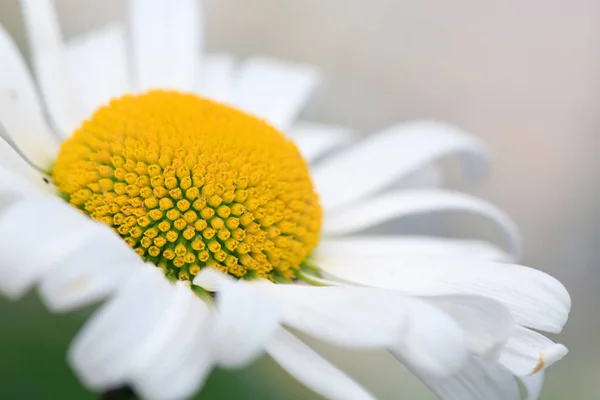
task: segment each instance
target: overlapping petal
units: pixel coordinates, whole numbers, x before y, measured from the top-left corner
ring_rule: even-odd
[[[519,389],[514,377],[507,371],[500,366],[493,364],[487,364],[473,357],[468,362],[462,370],[452,376],[442,379],[438,379],[422,374],[418,374],[425,384],[437,395],[440,400],[521,400]]]
[[[256,286],[239,281],[235,281],[230,277],[210,268],[206,268],[194,279],[194,283],[216,293],[216,308],[219,318],[215,321],[212,350],[218,363],[226,367],[239,367],[247,364],[263,353],[266,343],[272,338],[279,326],[279,315],[276,308],[268,298],[262,295]]]
[[[45,120],[42,106],[36,92],[35,86],[24,61],[15,43],[5,30],[0,25],[0,56],[2,60],[2,68],[0,72],[0,135],[14,143],[29,160],[33,164],[42,169],[48,169],[56,157],[59,142],[58,138],[54,136]]]
[[[123,286],[87,323],[75,339],[69,352],[69,362],[89,389],[101,390],[108,387],[131,384],[146,398],[157,399],[184,398],[191,395],[201,386],[213,363],[210,342],[213,326],[213,315],[207,304],[196,297],[185,283],[171,284],[158,268],[148,265],[129,278]]]
[[[132,87],[129,74],[129,66],[127,54],[125,28],[120,24],[114,23],[74,38],[68,42],[66,48],[66,57],[70,75],[81,103],[81,120],[86,119],[100,106],[108,103],[110,99],[131,93]]]
[[[76,129],[80,122],[81,113],[70,76],[67,64],[65,47],[63,43],[57,16],[52,0],[20,0],[21,7],[24,18],[33,65],[38,84],[45,101],[46,110],[54,123],[59,134],[66,138]]]
[[[503,211],[489,203],[476,197],[454,191],[431,189],[423,190],[406,190],[381,194],[337,213],[333,213],[325,219],[323,230],[325,234],[334,235],[345,235],[361,231],[391,220],[397,220],[403,217],[422,214],[445,212],[463,212],[481,216],[493,222],[500,228],[507,238],[508,250],[514,259],[519,259],[522,251],[520,234],[516,225]]]
[[[241,109],[265,119],[282,131],[287,131],[307,102],[319,81],[319,74],[315,67],[304,66],[267,58],[253,57],[245,61],[237,70],[232,104]]]
[[[288,331],[282,328],[278,330],[275,339],[268,344],[266,351],[285,370],[313,391],[329,399],[368,400],[375,398],[363,388],[363,387],[326,360]]]
[[[527,376],[538,372],[550,366],[567,355],[568,351],[564,345],[555,343],[543,335],[526,328],[518,327],[509,339],[498,361],[517,376]]]
[[[364,140],[356,146],[329,158],[318,166],[314,171],[313,178],[320,195],[323,206],[326,211],[335,211],[359,200],[364,199],[441,157],[451,154],[462,154],[467,171],[474,175],[481,175],[487,162],[487,154],[482,144],[476,139],[449,125],[430,121],[416,121],[391,127]]]
[[[556,279],[538,270],[517,265],[473,261],[467,257],[446,257],[410,254],[402,258],[374,257],[365,258],[341,256],[322,260],[321,267],[326,273],[350,283],[397,290],[409,295],[426,296],[430,295],[471,294],[487,297],[500,302],[507,307],[520,325],[555,333],[559,333],[567,320],[571,305],[571,299],[565,287]]]

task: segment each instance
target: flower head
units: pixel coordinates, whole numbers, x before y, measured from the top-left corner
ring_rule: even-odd
[[[141,95],[120,98],[101,108],[63,143],[52,171],[55,184],[65,198],[94,219],[113,227],[140,256],[164,269],[167,277],[190,280],[205,266],[212,267],[238,278],[265,277],[273,281],[291,281],[303,260],[311,254],[318,241],[322,212],[305,162],[292,142],[267,123],[224,105],[176,92],[151,91]]]
[[[248,364],[264,351],[304,384],[327,398],[370,399],[372,395],[285,329],[290,327],[340,347],[388,350],[443,399],[519,399],[516,376],[526,385],[531,399],[537,397],[543,379],[542,370],[564,356],[567,349],[533,330],[559,332],[567,320],[571,298],[561,283],[539,271],[514,264],[521,250],[516,225],[499,209],[474,197],[437,188],[435,160],[450,153],[461,153],[468,170],[478,172],[486,165],[485,148],[475,139],[448,125],[425,121],[397,125],[357,143],[343,128],[295,121],[318,78],[313,68],[259,58],[249,59],[233,72],[233,57],[204,55],[201,64],[197,52],[201,18],[195,1],[130,0],[129,38],[118,24],[63,44],[50,0],[21,0],[38,84],[50,120],[46,119],[25,64],[9,36],[0,28],[1,76],[0,119],[7,142],[0,139],[0,236],[0,292],[15,299],[36,285],[50,310],[64,312],[101,300],[106,300],[74,340],[68,358],[84,385],[97,391],[129,384],[142,398],[185,398],[198,391],[213,365],[233,368]],[[508,252],[481,242],[410,236],[362,236],[358,233],[385,221],[433,211],[467,211],[494,221],[508,237]],[[130,49],[134,65],[128,69],[126,49]]]

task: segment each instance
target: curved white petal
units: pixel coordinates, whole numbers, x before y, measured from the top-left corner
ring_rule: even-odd
[[[442,170],[437,166],[433,164],[429,164],[407,175],[391,187],[394,189],[424,189],[437,188],[441,187],[444,181],[444,175]]]
[[[525,400],[537,400],[541,393],[544,381],[544,371],[540,371],[540,372],[533,375],[520,377],[518,378],[523,384],[526,389],[527,393]]]
[[[465,336],[460,326],[450,316],[440,309],[423,301],[414,300],[413,305],[410,309],[410,320],[407,325],[405,335],[400,343],[390,348],[390,352],[402,362],[410,367],[416,374],[425,374],[436,377],[443,377],[453,374],[463,366],[468,357],[468,350]]]
[[[471,240],[456,240],[436,237],[393,235],[377,236],[352,236],[336,238],[323,238],[321,242],[311,257],[315,265],[320,265],[321,258],[327,260],[340,254],[347,255],[355,255],[359,257],[382,256],[388,256],[392,257],[413,254],[458,257],[467,257],[474,260],[489,261],[509,261],[511,257],[501,250],[487,242]]]
[[[463,193],[443,190],[412,190],[386,193],[382,194],[327,217],[324,221],[323,232],[328,235],[342,235],[360,231],[377,225],[386,221],[412,215],[436,212],[466,212],[481,216],[488,219],[497,224],[507,237],[509,250],[515,259],[519,259],[522,252],[520,234],[516,225],[502,210],[483,200]]]
[[[266,351],[278,364],[300,382],[315,392],[328,399],[361,400],[375,398],[351,378],[323,358],[285,329],[281,328],[276,332],[276,336],[268,345]]]
[[[287,131],[306,104],[308,99],[319,83],[319,72],[313,67],[300,65],[273,59],[255,57],[247,60],[241,64],[237,72],[237,77],[234,91],[233,105],[249,113],[265,119],[281,130]]]
[[[192,282],[193,284],[211,292],[216,292],[220,290],[222,286],[228,282],[232,283],[235,281],[233,277],[229,275],[223,273],[213,268],[203,268],[199,274],[195,276]]]
[[[23,179],[23,177],[15,174],[0,164],[0,218],[2,217],[2,213],[11,205],[20,200],[27,197],[38,197],[42,193],[27,179]]]
[[[210,361],[210,343],[207,339],[212,328],[208,306],[194,298],[188,286],[170,284],[160,269],[150,264],[139,270],[120,289],[85,325],[74,341],[69,351],[69,362],[87,388],[98,390],[133,383],[148,396],[154,389],[158,390],[150,398],[178,398],[185,397],[195,390],[206,375]],[[177,371],[177,367],[188,367],[187,371]]]
[[[136,366],[139,350],[143,348],[144,339],[151,334],[169,308],[169,304],[175,293],[175,287],[171,285],[158,268],[149,265],[141,269],[122,286],[117,294],[101,307],[86,323],[74,340],[69,350],[68,358],[71,365],[86,386],[95,390],[125,384]]]
[[[94,222],[59,199],[50,197],[32,196],[13,205],[0,215],[0,236],[4,238],[0,243],[0,289],[3,293],[12,298],[18,298],[27,292],[45,273],[58,265],[63,259],[71,254],[100,230],[106,229],[106,227]]]
[[[140,91],[145,91],[151,89],[175,89],[185,91],[192,91],[195,85],[196,75],[199,71],[198,56],[201,44],[200,37],[203,23],[198,1],[194,0],[128,0],[129,11],[128,15],[131,33],[131,42],[133,54],[133,65],[135,88]]]
[[[489,365],[475,358],[471,358],[464,368],[455,375],[442,379],[440,379],[416,373],[419,377],[438,397],[441,400],[520,400],[520,394],[518,386],[513,376],[507,371],[496,365]]]
[[[143,261],[117,234],[108,227],[102,226],[89,226],[87,235],[81,229],[78,233],[82,238],[78,240],[79,246],[75,248],[71,246],[71,251],[54,261],[57,266],[42,277],[39,289],[41,298],[50,309],[56,312],[65,312],[88,305],[104,298],[117,289],[130,275],[143,266]],[[58,238],[53,237],[46,240],[56,247]],[[82,237],[87,236],[87,241]]]
[[[403,340],[414,301],[393,291],[356,287],[315,287],[291,284],[281,285],[264,283],[256,285],[260,290],[279,310],[283,323],[334,345],[361,348],[379,348],[391,346]]]
[[[207,304],[195,296],[187,283],[177,282],[175,286],[175,293],[157,328],[145,337],[145,342],[132,369],[131,377],[132,385],[138,395],[145,399],[181,399],[191,397],[203,384],[214,364],[210,345],[213,321],[212,314]]]
[[[320,260],[319,267],[328,274],[355,284],[399,290],[409,295],[418,295],[473,294],[491,298],[500,302],[509,308],[518,324],[529,327],[555,333],[560,332],[567,320],[571,305],[569,293],[559,281],[543,272],[524,266],[473,261],[466,258],[440,257],[417,255],[411,255],[404,257],[346,257],[341,256]]]
[[[316,286],[331,286],[335,287],[340,286],[348,286],[346,282],[326,278],[318,277],[310,273],[303,271],[302,274],[303,279],[308,279],[310,283]]]
[[[499,362],[517,376],[524,376],[536,373],[548,367],[563,358],[569,352],[564,345],[555,343],[543,335],[526,328],[518,327],[509,339],[500,356]]]
[[[235,281],[213,269],[206,268],[193,280],[199,284],[206,284],[207,280],[212,280],[212,288],[217,292],[216,299],[217,316],[214,328],[214,342],[212,349],[216,360],[220,365],[231,368],[243,366],[255,360],[264,350],[265,345],[273,336],[275,332],[279,327],[279,316],[275,307],[258,289],[255,285],[242,281]]]
[[[0,165],[11,173],[24,180],[32,186],[36,187],[42,193],[46,193],[50,194],[54,192],[53,186],[49,183],[48,179],[39,171],[34,168],[24,160],[18,152],[8,143],[4,139],[0,137]]]
[[[0,72],[0,136],[6,135],[11,142],[15,144],[32,163],[43,169],[49,169],[55,159],[58,149],[58,139],[54,136],[44,120],[43,111],[34,86],[26,65],[17,47],[4,28],[0,25],[0,57],[2,61]]]
[[[26,28],[33,65],[39,86],[43,95],[48,113],[63,137],[68,137],[79,126],[81,113],[69,75],[66,58],[66,54],[55,9],[51,0],[20,0]]]
[[[445,296],[436,296],[423,299],[446,313],[456,321],[464,333],[468,348],[472,353],[490,361],[496,361],[503,348],[516,328],[516,324],[508,308],[496,301],[480,296],[458,295],[449,295]]]
[[[303,121],[299,121],[291,126],[287,133],[290,138],[295,142],[304,158],[310,163],[319,157],[343,145],[348,143],[353,139],[354,133],[347,129],[339,126],[329,125]]]
[[[235,79],[234,74],[235,60],[233,56],[228,54],[207,54],[204,57],[200,72],[200,76],[197,77],[196,92],[201,96],[217,101],[223,102],[232,105],[234,93]]]
[[[369,137],[352,148],[324,160],[314,172],[313,177],[323,207],[327,210],[334,210],[377,192],[438,158],[451,154],[462,154],[466,169],[473,173],[481,172],[487,165],[487,155],[484,147],[478,140],[449,125],[431,121],[416,121],[397,125]]]
[[[80,107],[82,114],[80,119],[87,119],[100,105],[107,104],[111,98],[120,96],[131,91],[127,59],[124,27],[118,23],[113,23],[69,40],[66,47],[69,72],[81,101]]]

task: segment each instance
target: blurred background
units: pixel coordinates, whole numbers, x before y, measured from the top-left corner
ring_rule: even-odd
[[[598,182],[600,142],[600,25],[596,24],[600,3],[592,0],[544,0],[489,2],[458,0],[451,2],[439,0],[207,0],[207,50],[229,52],[242,56],[258,53],[320,66],[326,79],[304,116],[313,120],[346,125],[366,135],[395,122],[419,118],[433,118],[453,123],[487,142],[494,156],[492,173],[484,182],[466,182],[449,163],[451,185],[478,195],[502,207],[520,224],[525,240],[525,264],[551,273],[566,285],[574,299],[571,319],[559,340],[570,348],[570,355],[548,371],[542,399],[600,399],[600,315],[598,311],[600,271],[596,261],[600,256],[600,192]],[[68,343],[89,311],[58,317],[47,314],[34,294],[16,305],[0,300],[0,399],[43,398],[96,398],[82,389],[64,361]],[[253,366],[238,372],[215,371],[200,398],[315,398],[265,357]],[[351,354],[320,346],[321,352],[362,382],[379,398],[433,399],[432,395],[417,380],[382,354]],[[66,38],[124,17],[125,6],[122,0],[55,0]],[[0,23],[13,35],[26,54],[24,31],[17,0],[0,0]],[[477,235],[479,227],[452,219],[459,231]],[[386,374],[372,368],[374,363],[386,363]]]

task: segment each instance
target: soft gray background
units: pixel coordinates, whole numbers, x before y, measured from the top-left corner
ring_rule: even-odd
[[[444,1],[440,0],[209,0],[207,5],[209,50],[232,52],[241,56],[258,53],[319,65],[325,73],[325,83],[305,114],[316,120],[345,124],[367,134],[394,122],[418,118],[434,118],[454,123],[488,142],[495,159],[490,179],[475,185],[458,179],[458,186],[489,199],[509,212],[520,225],[526,242],[525,264],[547,271],[562,280],[571,292],[574,306],[570,322],[559,339],[572,350],[568,357],[549,371],[544,399],[600,399],[600,346],[599,294],[600,270],[595,262],[599,254],[600,218],[598,180],[600,79],[600,3],[592,0],[543,0],[488,2],[473,0]],[[431,398],[425,389],[401,369],[389,365],[383,373],[373,365],[385,356],[368,355],[348,356],[327,352],[382,398],[394,398],[395,389],[411,390],[406,398]],[[121,0],[56,0],[66,37],[123,17],[124,5]],[[23,32],[16,0],[0,0],[0,22],[23,44]],[[274,372],[273,379],[283,379],[284,374]],[[269,362],[263,362],[264,368],[274,368]]]

